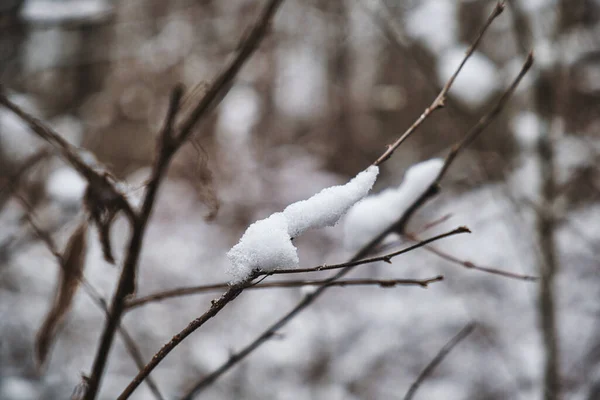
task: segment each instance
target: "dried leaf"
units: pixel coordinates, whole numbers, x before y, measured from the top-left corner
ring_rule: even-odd
[[[112,197],[105,191],[100,190],[89,183],[84,196],[84,203],[90,215],[90,219],[96,224],[98,231],[104,258],[108,262],[114,265],[115,261],[110,242],[110,230],[112,223],[120,209],[118,203],[118,199]]]
[[[39,369],[43,368],[47,360],[50,349],[55,339],[57,333],[67,313],[71,309],[72,302],[80,283],[83,271],[86,253],[87,233],[87,222],[83,221],[71,236],[68,242],[62,258],[62,262],[59,281],[56,290],[53,304],[37,334],[35,346],[35,355],[37,364]]]

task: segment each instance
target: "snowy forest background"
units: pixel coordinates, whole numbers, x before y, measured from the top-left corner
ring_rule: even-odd
[[[596,0],[512,0],[492,25],[450,91],[446,108],[433,114],[382,168],[373,193],[400,184],[408,166],[435,157],[443,157],[493,103],[517,73],[528,50],[533,49],[537,61],[497,120],[458,159],[443,181],[441,193],[413,218],[407,230],[424,238],[465,224],[474,232],[432,244],[444,257],[424,249],[354,271],[352,277],[424,279],[442,274],[445,279],[428,287],[335,287],[201,395],[213,399],[400,399],[444,344],[471,322],[476,327],[418,388],[415,399],[600,399],[600,227],[598,160],[600,156],[600,3]],[[226,254],[250,224],[330,186],[343,183],[371,164],[429,105],[454,70],[495,4],[491,1],[417,0],[286,0],[275,17],[269,34],[237,78],[229,93],[178,154],[161,189],[145,240],[139,265],[138,297],[172,288],[228,281]],[[256,0],[5,0],[0,3],[0,80],[10,100],[47,122],[66,139],[109,167],[133,202],[141,197],[155,152],[155,137],[166,114],[170,90],[178,82],[190,89],[211,81],[235,52],[239,40],[254,22],[264,3]],[[0,399],[68,399],[91,365],[106,316],[83,290],[79,290],[43,369],[34,362],[34,340],[51,304],[59,275],[56,259],[31,226],[28,216],[62,248],[78,225],[86,182],[11,112],[2,107],[0,121]],[[150,375],[165,399],[178,398],[296,304],[307,292],[306,287],[248,290],[175,349]],[[147,362],[166,341],[208,308],[219,291],[149,303],[126,312],[123,322]],[[96,229],[90,229],[84,276],[107,302],[115,287],[130,231],[125,217],[118,217],[111,233],[116,265],[105,262]],[[351,255],[342,225],[313,231],[295,240],[303,267],[342,262]],[[115,399],[139,370],[117,335],[98,398]],[[559,374],[559,388],[550,389],[544,377],[549,361],[547,314],[555,315],[557,353],[550,359]],[[131,399],[156,398],[150,387],[142,383]],[[412,243],[397,236],[384,245],[388,251]],[[510,272],[512,277],[464,267],[461,263]],[[535,281],[514,278],[524,275],[542,277]],[[439,221],[421,234],[423,226]]]

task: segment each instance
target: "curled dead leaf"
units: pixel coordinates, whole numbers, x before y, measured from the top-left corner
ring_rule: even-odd
[[[37,365],[40,370],[44,367],[47,361],[50,350],[55,340],[58,331],[72,305],[73,299],[80,284],[83,273],[87,244],[87,221],[84,220],[77,228],[70,238],[63,253],[59,280],[57,284],[53,304],[39,330],[36,338],[35,347],[35,356]]]

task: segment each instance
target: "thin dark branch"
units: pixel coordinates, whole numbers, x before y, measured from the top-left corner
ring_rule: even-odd
[[[446,83],[438,95],[430,105],[425,110],[421,115],[393,144],[389,145],[387,149],[372,165],[379,165],[389,159],[398,147],[435,111],[444,107],[447,94],[454,82],[456,78],[469,58],[477,48],[483,36],[493,21],[501,14],[504,9],[504,2],[498,2],[484,25],[481,29],[478,36],[468,49],[465,56],[454,73]]]
[[[207,89],[200,102],[190,114],[188,118],[183,122],[179,131],[178,141],[181,143],[187,140],[192,133],[194,128],[204,115],[218,104],[228,91],[238,73],[248,60],[254,53],[268,32],[271,20],[284,0],[270,0],[263,9],[257,21],[247,36],[238,45],[239,50],[236,56]]]
[[[406,248],[401,250],[380,256],[345,263],[330,265],[323,265],[311,268],[296,269],[288,270],[277,270],[269,272],[256,272],[255,276],[266,276],[278,274],[286,274],[316,272],[339,269],[361,265],[369,264],[381,261],[391,263],[392,258],[424,246],[435,241],[451,236],[471,232],[465,227],[460,227],[453,230],[422,241]],[[231,285],[227,283],[217,283],[217,284],[189,287],[178,288],[156,293],[127,302],[127,309],[135,308],[153,301],[158,301],[170,298],[193,294],[203,293],[212,291],[228,289]],[[258,284],[251,282],[243,289],[254,289],[274,287],[286,287],[284,282],[262,283]],[[298,284],[291,284],[291,286],[298,286]],[[304,282],[302,281],[288,281],[291,282]]]
[[[466,268],[514,279],[528,281],[537,281],[539,278],[535,276],[520,274],[502,270],[496,268],[480,266],[470,261],[462,260],[435,247],[428,245],[423,247],[424,249],[449,262],[462,266]],[[404,235],[409,239],[413,241],[419,242],[418,237],[408,234]]]
[[[410,387],[405,396],[404,395],[404,400],[411,400],[418,389],[421,385],[432,373],[437,367],[454,348],[474,331],[475,327],[474,323],[468,324],[446,344],[442,348],[420,374]]]
[[[45,148],[35,153],[29,157],[20,165],[18,170],[7,178],[2,187],[0,187],[0,209],[4,205],[6,201],[20,185],[21,181],[30,170],[40,162],[48,157],[49,153]]]
[[[516,78],[495,104],[493,108],[478,121],[463,138],[460,142],[455,145],[447,156],[443,166],[436,178],[429,187],[412,205],[408,207],[407,211],[395,225],[390,227],[386,234],[393,232],[404,233],[407,223],[417,210],[421,208],[426,202],[438,193],[440,183],[458,155],[480,135],[502,111],[522,79],[531,67],[533,63],[533,53],[529,54]]]
[[[66,160],[74,169],[84,177],[90,186],[96,191],[102,194],[104,198],[108,199],[127,215],[132,220],[135,214],[125,196],[116,189],[111,180],[108,172],[101,173],[97,171],[91,166],[86,163],[79,154],[79,150],[68,142],[52,129],[40,120],[34,117],[12,102],[11,102],[0,89],[0,104],[9,109],[19,117],[41,138],[51,144],[54,148],[58,150],[62,158]]]
[[[220,283],[216,284],[186,287],[178,288],[161,292],[138,298],[128,302],[127,309],[133,309],[152,302],[160,301],[172,298],[226,290],[231,286],[227,283]],[[399,285],[418,285],[426,288],[429,283],[443,280],[442,276],[423,280],[413,279],[403,279],[381,280],[370,279],[340,280],[335,282],[334,286],[339,286],[374,285],[384,287],[393,287]],[[255,284],[251,284],[245,288],[245,290],[258,289],[285,288],[294,288],[306,286],[318,286],[328,282],[325,280],[285,280]]]

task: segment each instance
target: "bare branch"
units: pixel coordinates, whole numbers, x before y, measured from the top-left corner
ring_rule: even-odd
[[[420,374],[410,387],[403,400],[411,400],[418,389],[421,385],[431,374],[435,369],[456,346],[473,332],[475,328],[475,324],[473,323],[468,324],[446,344],[442,348]]]
[[[129,309],[137,308],[152,302],[160,301],[172,298],[218,291],[226,290],[231,286],[227,283],[217,283],[219,284],[184,287],[174,289],[156,293],[135,299],[128,302],[127,307]],[[379,280],[372,279],[342,280],[336,281],[333,286],[339,286],[374,285],[384,287],[394,287],[398,285],[418,285],[426,288],[429,283],[443,280],[442,276],[423,280],[407,279]],[[324,280],[286,280],[254,284],[249,284],[244,290],[280,288],[294,288],[306,286],[318,286],[327,282]]]
[[[537,281],[539,278],[535,276],[519,274],[490,267],[486,267],[480,266],[470,261],[462,260],[454,256],[442,251],[435,247],[428,245],[423,248],[443,259],[466,268],[501,276],[514,279],[529,281]],[[404,235],[410,240],[419,242],[418,237],[408,234]]]
[[[2,187],[0,187],[0,209],[4,205],[6,201],[20,185],[21,181],[28,172],[41,161],[47,158],[49,154],[47,150],[43,149],[30,156],[20,165],[18,170],[6,179]]]
[[[454,73],[446,83],[438,95],[430,105],[425,110],[421,115],[393,144],[389,145],[387,149],[372,165],[379,165],[386,161],[405,140],[435,111],[444,107],[447,94],[454,82],[456,78],[469,58],[477,48],[483,36],[493,21],[501,14],[504,9],[504,2],[498,2],[484,25],[481,29],[478,36],[468,49],[463,59]]]
[[[239,50],[236,56],[223,71],[206,90],[204,95],[199,103],[182,124],[179,132],[178,141],[181,143],[187,140],[190,136],[196,124],[212,109],[221,101],[228,91],[235,78],[241,69],[256,50],[268,31],[272,19],[278,9],[284,0],[269,0],[251,31],[238,45]]]
[[[123,211],[130,219],[134,218],[134,212],[124,195],[117,190],[109,178],[111,174],[98,172],[84,161],[80,155],[78,150],[64,139],[56,132],[40,120],[34,117],[9,100],[4,93],[0,90],[0,104],[9,109],[18,116],[41,138],[51,144],[70,165],[87,180],[90,187],[98,193],[101,193],[100,197],[116,205],[118,209]]]
[[[518,75],[509,87],[499,99],[492,109],[477,122],[463,138],[460,142],[455,145],[447,156],[443,166],[438,175],[429,187],[407,210],[407,211],[395,225],[390,227],[386,235],[392,232],[396,232],[403,233],[408,222],[414,213],[424,205],[427,201],[438,193],[440,184],[446,173],[458,155],[482,133],[501,112],[523,78],[533,64],[533,54],[530,52]]]

